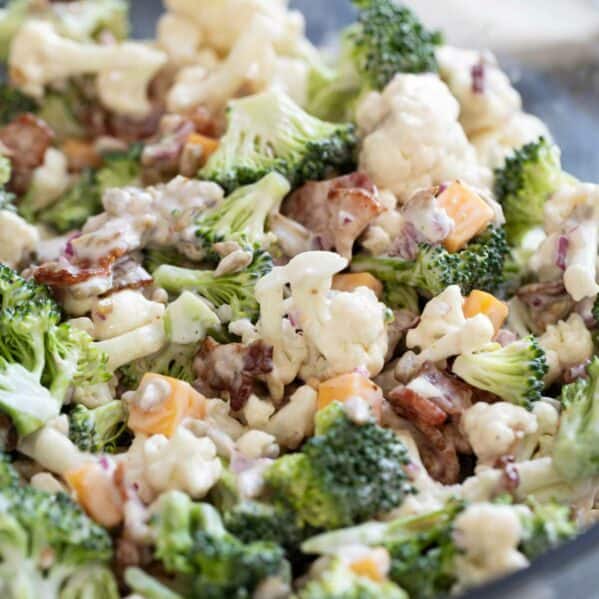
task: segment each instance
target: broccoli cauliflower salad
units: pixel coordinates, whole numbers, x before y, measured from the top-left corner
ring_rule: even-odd
[[[489,52],[450,47],[406,8],[390,0],[354,0],[357,21],[342,32],[334,59],[307,41],[303,16],[278,0],[168,0],[152,41],[131,40],[125,0],[10,0],[0,12],[0,59],[4,64],[0,90],[0,597],[6,599],[429,599],[466,590],[526,567],[539,555],[576,535],[597,520],[599,500],[599,186],[579,181],[562,170],[559,150],[542,121],[524,112],[518,92]]]

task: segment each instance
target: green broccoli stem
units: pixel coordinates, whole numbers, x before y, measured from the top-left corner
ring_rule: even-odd
[[[153,274],[155,283],[174,295],[179,295],[185,290],[194,291],[209,301],[216,310],[224,305],[230,308],[232,319],[247,318],[254,320],[259,316],[259,305],[255,297],[254,288],[258,280],[272,270],[272,260],[269,254],[260,250],[256,250],[251,264],[241,271],[216,277],[213,271],[189,269],[167,265],[160,266]]]
[[[553,463],[559,474],[569,481],[574,481],[599,475],[599,358],[595,357],[587,368],[587,378],[578,380],[562,387],[560,399],[563,407],[558,431],[553,448]]]
[[[173,591],[139,568],[133,567],[128,567],[125,572],[125,581],[131,591],[138,594],[146,599],[183,599],[183,597]]]

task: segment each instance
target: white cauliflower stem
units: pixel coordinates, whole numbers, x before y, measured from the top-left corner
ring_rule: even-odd
[[[11,46],[10,61],[11,77],[23,91],[37,97],[42,97],[47,84],[78,75],[97,74],[97,90],[104,105],[117,112],[140,117],[145,116],[151,108],[147,95],[148,84],[166,62],[166,55],[162,52],[137,42],[128,42],[105,45],[72,41],[59,35],[49,23],[30,21],[21,28],[15,37]]]
[[[478,164],[475,152],[458,121],[459,105],[446,86],[435,74],[402,74],[395,77],[382,93],[373,93],[366,96],[357,109],[357,121],[364,138],[359,161],[360,169],[366,172],[380,188],[389,189],[403,202],[407,201],[414,191],[447,181],[458,179],[479,187],[487,187],[490,181],[490,171]]]

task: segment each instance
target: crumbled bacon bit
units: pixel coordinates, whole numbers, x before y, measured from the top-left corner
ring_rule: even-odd
[[[471,70],[472,90],[473,94],[483,94],[485,91],[485,63],[481,60],[480,62],[472,66]]]
[[[424,465],[431,476],[445,484],[454,484],[460,480],[460,465],[458,454],[470,454],[471,450],[467,441],[459,431],[459,422],[462,414],[472,403],[472,391],[469,386],[440,370],[430,363],[426,363],[416,376],[425,379],[429,386],[437,389],[438,395],[425,397],[404,385],[399,385],[387,394],[391,406],[396,413],[410,422],[416,430],[415,439],[419,448]]]
[[[0,129],[0,144],[8,153],[12,167],[12,176],[9,186],[11,190],[18,194],[22,194],[26,192],[29,186],[33,172],[38,167],[43,164],[46,151],[51,144],[54,137],[54,133],[43,120],[30,113],[21,115],[8,124]]]
[[[540,334],[544,332],[548,325],[553,324],[564,318],[571,312],[575,305],[574,301],[567,292],[561,280],[546,282],[529,284],[522,287],[517,291],[516,295],[527,307],[529,311],[531,324],[535,334]]]
[[[383,207],[377,197],[377,191],[368,176],[362,173],[354,173],[327,181],[307,183],[291,195],[286,202],[283,210],[286,215],[303,225],[315,235],[315,243],[323,250],[335,249],[341,255],[350,258],[354,242],[372,221],[383,211]]]
[[[511,455],[506,455],[498,458],[493,466],[496,468],[502,470],[502,482],[504,490],[511,493],[517,489],[520,483],[520,479],[518,471],[515,465],[515,458]]]
[[[33,275],[37,282],[46,284],[52,287],[69,287],[83,282],[96,277],[107,277],[111,276],[112,268],[116,261],[124,252],[119,250],[115,250],[109,254],[100,258],[97,264],[93,265],[86,261],[72,262],[64,257],[54,262],[45,263],[35,268]]]
[[[261,377],[273,371],[273,347],[259,340],[249,345],[244,345],[240,343],[220,344],[211,338],[207,338],[202,345],[194,363],[194,368],[198,378],[194,386],[202,393],[207,396],[226,394],[230,401],[231,410],[236,411],[242,409],[252,393],[254,393]]]

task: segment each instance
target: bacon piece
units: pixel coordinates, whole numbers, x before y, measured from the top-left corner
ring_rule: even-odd
[[[49,262],[36,267],[33,274],[36,281],[46,284],[52,287],[69,287],[86,281],[92,278],[100,277],[105,278],[111,276],[113,266],[116,261],[125,251],[116,250],[111,253],[100,258],[97,264],[92,264],[88,261],[70,261],[64,256],[53,262]]]
[[[515,465],[515,458],[511,455],[506,455],[498,458],[493,467],[502,470],[502,485],[505,491],[512,493],[517,489],[520,483],[520,478],[519,473]]]
[[[0,145],[6,149],[12,165],[12,175],[9,188],[17,194],[24,194],[27,190],[34,170],[44,162],[44,156],[54,137],[54,133],[43,120],[30,113],[26,113],[21,115],[8,124],[0,129]]]
[[[436,390],[437,394],[427,393],[426,397],[404,385],[399,385],[387,394],[391,406],[396,413],[410,422],[417,431],[415,438],[425,465],[430,475],[444,484],[453,484],[459,482],[460,474],[460,466],[458,454],[471,454],[471,449],[467,441],[461,434],[459,430],[460,417],[467,408],[471,406],[473,393],[469,386],[440,370],[430,363],[426,363],[415,378],[420,378],[429,391]]]
[[[432,401],[418,394],[412,390],[402,385],[399,385],[389,393],[389,401],[397,413],[408,420],[427,426],[438,427],[445,423],[449,415]]]
[[[408,310],[403,309],[393,311],[394,319],[387,327],[388,347],[385,361],[388,362],[392,359],[399,344],[403,339],[409,330],[417,325],[419,321],[419,316]]]
[[[351,256],[353,244],[370,223],[383,211],[383,207],[377,197],[377,190],[366,174],[355,173],[323,182],[309,182],[292,194],[285,204],[283,212],[313,232],[318,238],[320,248],[324,250],[336,249],[338,253],[349,259]]]
[[[554,324],[564,318],[574,309],[575,303],[566,290],[561,280],[551,282],[535,283],[523,286],[516,293],[517,297],[525,304],[529,311],[531,324],[535,330],[533,332],[537,334],[542,334],[549,324]]]
[[[204,342],[194,362],[194,369],[198,377],[194,385],[201,393],[209,397],[222,394],[228,395],[233,412],[242,409],[251,394],[255,392],[261,376],[268,374],[273,371],[273,348],[260,340],[256,341],[249,345],[244,345],[240,343],[220,344],[213,339],[209,337]]]
[[[178,115],[165,115],[161,120],[159,134],[147,143],[142,154],[143,177],[144,183],[149,185],[173,178],[179,173],[179,162],[188,138],[196,130],[193,122]]]

